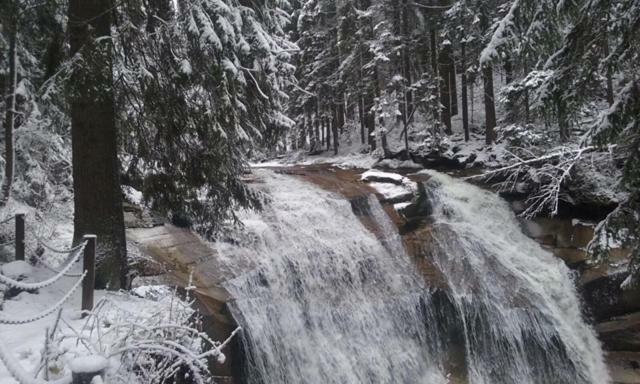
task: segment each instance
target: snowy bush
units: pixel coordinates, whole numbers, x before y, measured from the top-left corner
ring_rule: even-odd
[[[512,124],[505,126],[496,127],[497,141],[500,142],[505,142],[510,146],[525,147],[548,144],[550,140],[548,136],[540,132],[535,132],[535,126],[531,124],[527,124],[523,125],[519,124]]]

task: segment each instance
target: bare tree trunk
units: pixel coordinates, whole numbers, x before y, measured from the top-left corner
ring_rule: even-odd
[[[337,109],[335,105],[333,105],[332,108],[332,113],[333,117],[332,122],[333,146],[334,150],[334,155],[337,155],[338,153],[339,140],[338,139],[338,113]]]
[[[409,49],[408,46],[410,34],[409,27],[409,4],[408,0],[404,0],[403,5],[402,20],[404,44],[402,55],[403,55],[403,70],[406,81],[407,87],[411,87],[412,83],[411,65]],[[407,89],[404,95],[405,100],[404,101],[405,108],[404,109],[403,120],[405,127],[411,122],[407,120],[412,113],[413,107],[413,93],[411,89]]]
[[[344,133],[345,119],[345,111],[344,98],[342,98],[340,102],[337,104],[336,113],[337,122],[337,126],[339,129],[340,134]]]
[[[610,64],[608,63],[606,67],[606,87],[607,85],[606,94],[606,99],[609,106],[613,105],[614,101],[613,78],[612,69]],[[610,50],[609,46],[608,35],[605,35],[603,41],[603,48],[605,59],[610,55]]]
[[[461,44],[461,65],[462,71],[461,76],[462,110],[462,120],[464,133],[465,137],[465,141],[469,141],[470,139],[469,125],[468,106],[467,84],[466,61],[466,42],[463,37]]]
[[[438,61],[436,32],[435,28],[430,28],[430,57],[433,75],[434,78],[438,78],[439,73],[438,68]],[[434,118],[436,121],[440,118],[438,110],[434,110]],[[438,98],[438,90],[437,87],[434,91],[434,98]]]
[[[15,124],[16,95],[17,81],[17,16],[15,7],[6,7],[11,9],[12,14],[8,16],[7,26],[9,34],[9,89],[6,100],[5,106],[6,106],[4,123],[5,139],[5,173],[2,186],[0,202],[0,206],[4,207],[9,201],[14,178],[15,164],[15,150],[14,146],[15,142],[14,132]]]
[[[358,113],[360,124],[360,128],[361,144],[365,144],[366,142],[365,126],[364,103],[364,99],[361,95],[358,101]]]
[[[450,44],[443,44],[442,48],[441,48],[438,62],[438,66],[440,75],[439,79],[440,89],[440,101],[442,108],[440,115],[441,121],[444,126],[445,133],[448,135],[452,135],[451,114],[451,98],[449,84],[450,86],[450,77],[449,73],[450,67],[450,60],[451,48]]]
[[[451,116],[456,116],[458,113],[457,87],[456,68],[455,63],[455,59],[453,53],[449,57],[450,61],[449,72],[449,86],[451,102]]]
[[[320,131],[319,108],[319,103],[316,97],[315,100],[315,112],[313,121],[314,123],[314,151],[321,151],[322,149],[322,142],[320,138]]]
[[[112,71],[112,42],[110,38],[112,1],[107,0],[70,0],[68,13],[71,54],[82,53],[84,66],[74,72],[69,93],[69,103],[71,107],[74,198],[74,238],[77,243],[85,234],[96,234],[98,238],[98,264],[96,272],[96,286],[100,288],[118,289],[127,287],[127,262],[119,168]]]
[[[367,94],[364,100],[364,110],[365,120],[367,128],[367,139],[369,146],[370,151],[376,150],[375,129],[375,118],[374,113],[372,110],[374,103],[373,98],[370,93],[370,90],[367,90]]]
[[[505,78],[506,84],[510,84],[513,80],[513,64],[510,56],[507,55],[504,60],[503,66],[505,71]]]
[[[485,115],[486,120],[485,123],[485,141],[488,146],[495,141],[495,134],[496,118],[493,83],[493,68],[491,65],[487,65],[482,69],[483,73],[484,93]]]
[[[325,121],[326,129],[326,149],[329,150],[330,150],[331,146],[331,121],[325,116],[323,119],[324,123]]]

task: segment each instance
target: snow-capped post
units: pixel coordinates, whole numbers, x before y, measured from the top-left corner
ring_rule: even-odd
[[[15,260],[25,260],[25,215],[21,213],[15,215]]]
[[[83,270],[86,271],[86,275],[83,281],[82,288],[82,300],[81,309],[83,318],[87,315],[85,311],[92,311],[94,304],[95,269],[95,260],[97,236],[95,235],[86,235],[82,238],[85,243],[83,262]]]

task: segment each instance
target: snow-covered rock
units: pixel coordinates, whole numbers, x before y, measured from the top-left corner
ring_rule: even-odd
[[[410,201],[414,195],[414,188],[407,184],[397,185],[389,183],[371,182],[373,183],[368,184],[375,189],[379,193],[383,196],[382,202],[389,203],[397,203]]]
[[[374,170],[369,170],[362,174],[360,180],[368,182],[391,183],[397,185],[402,185],[406,178],[399,174]]]

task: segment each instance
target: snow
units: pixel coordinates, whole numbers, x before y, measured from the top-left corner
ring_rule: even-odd
[[[405,179],[405,177],[399,174],[386,172],[375,170],[369,170],[362,174],[360,179],[363,181],[374,181],[391,183],[399,185],[403,183]]]
[[[190,63],[187,59],[185,59],[181,61],[180,66],[180,72],[186,75],[191,75],[192,73],[192,67]]]
[[[142,205],[143,201],[143,196],[142,192],[139,191],[130,186],[124,185],[123,184],[122,189],[126,200],[131,203],[137,205]]]
[[[22,277],[25,277],[31,274],[33,269],[31,265],[30,265],[24,261],[15,261],[5,264],[0,268],[2,275],[3,275],[12,279],[18,279]]]
[[[77,373],[97,373],[105,369],[108,365],[108,361],[105,357],[97,355],[91,355],[89,356],[84,356],[76,358],[71,361],[69,365],[72,372]]]
[[[370,182],[372,183],[368,184],[375,189],[379,193],[383,196],[385,200],[395,199],[402,198],[406,198],[410,199],[413,195],[414,192],[412,188],[411,188],[406,185],[397,185],[389,183]]]

